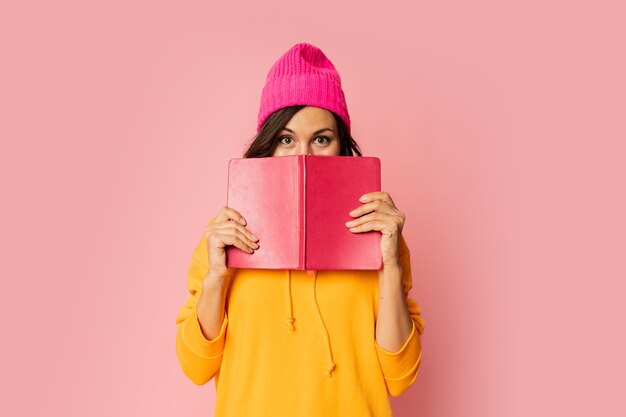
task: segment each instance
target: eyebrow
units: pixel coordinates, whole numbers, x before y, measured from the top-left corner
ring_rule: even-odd
[[[323,128],[314,132],[313,135],[316,135],[323,132],[327,130],[332,132],[335,133],[336,133],[333,129],[327,128]],[[286,130],[292,133],[296,133],[294,131],[286,127],[284,127],[283,130]]]

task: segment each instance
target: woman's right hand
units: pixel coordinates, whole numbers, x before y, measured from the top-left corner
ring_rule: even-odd
[[[209,270],[209,274],[221,278],[229,278],[231,270],[226,266],[226,256],[225,245],[233,245],[248,253],[251,253],[260,246],[256,243],[259,239],[245,228],[246,222],[240,213],[230,207],[224,206],[217,215],[214,222],[207,227],[204,232],[208,251]]]

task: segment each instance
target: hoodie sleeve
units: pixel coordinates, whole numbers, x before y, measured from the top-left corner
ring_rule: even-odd
[[[399,259],[402,270],[402,283],[405,296],[409,311],[413,324],[412,330],[404,344],[398,351],[392,352],[385,350],[376,343],[376,348],[379,360],[389,395],[397,397],[412,385],[418,375],[421,359],[422,350],[420,340],[420,336],[424,332],[425,324],[421,314],[420,308],[416,301],[408,296],[409,292],[412,287],[412,277],[410,263],[410,255],[408,247],[402,235],[400,241],[400,255]]]
[[[215,376],[220,369],[228,320],[226,311],[220,331],[216,338],[212,340],[207,339],[202,332],[198,319],[196,307],[202,290],[202,282],[209,269],[208,260],[208,252],[204,235],[193,252],[188,272],[187,281],[188,290],[190,294],[184,306],[179,310],[176,320],[177,329],[176,340],[176,353],[182,369],[186,376],[199,385],[203,385]]]

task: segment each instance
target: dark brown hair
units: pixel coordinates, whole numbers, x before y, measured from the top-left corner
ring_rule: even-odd
[[[258,133],[252,138],[252,142],[243,156],[245,158],[250,158],[271,157],[278,144],[279,139],[278,134],[286,125],[291,118],[306,105],[294,105],[277,110],[268,117],[262,125]],[[353,156],[355,155],[362,156],[361,150],[356,142],[349,133],[345,123],[338,115],[331,111],[331,112],[337,123],[338,133],[340,144],[340,156]]]

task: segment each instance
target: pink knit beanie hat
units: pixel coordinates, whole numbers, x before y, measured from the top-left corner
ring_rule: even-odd
[[[265,121],[273,112],[282,108],[294,105],[308,105],[323,108],[336,113],[345,123],[350,133],[350,120],[339,74],[332,63],[319,48],[308,43],[298,43],[281,56],[269,70],[261,96],[257,127],[257,134]]]

